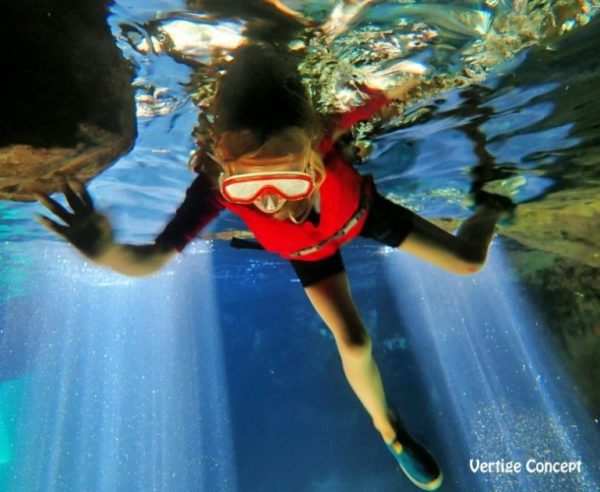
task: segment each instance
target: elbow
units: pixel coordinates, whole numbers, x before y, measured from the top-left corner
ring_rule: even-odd
[[[487,257],[487,251],[478,245],[475,247],[468,243],[463,243],[455,254],[455,260],[453,264],[454,273],[460,275],[472,275],[478,273],[484,267]]]

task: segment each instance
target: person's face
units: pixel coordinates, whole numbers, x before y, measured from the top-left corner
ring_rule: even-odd
[[[307,172],[308,164],[307,156],[304,155],[299,158],[286,160],[269,164],[252,164],[250,160],[242,161],[236,161],[223,166],[223,179],[234,176],[242,176],[248,174],[260,173],[289,172]],[[266,191],[268,192],[262,193],[257,199],[252,202],[254,206],[262,212],[268,214],[274,214],[281,210],[288,200],[279,194]]]

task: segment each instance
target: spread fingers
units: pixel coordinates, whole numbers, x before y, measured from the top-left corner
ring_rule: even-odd
[[[69,204],[75,213],[76,214],[81,214],[87,212],[86,207],[82,199],[73,190],[71,183],[68,181],[64,181],[63,191],[65,196]]]
[[[39,223],[43,225],[43,226],[61,236],[65,237],[67,236],[68,226],[61,225],[45,216],[37,214],[36,217]]]
[[[71,188],[79,195],[81,199],[89,210],[90,212],[94,212],[94,206],[93,201],[85,186],[78,180],[73,179],[69,179],[68,183]]]
[[[66,223],[69,224],[73,216],[70,212],[57,202],[53,199],[41,193],[37,193],[34,195],[37,200],[49,210]]]

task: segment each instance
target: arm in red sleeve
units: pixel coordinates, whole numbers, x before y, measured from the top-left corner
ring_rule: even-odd
[[[362,105],[351,109],[345,113],[338,115],[332,129],[322,140],[319,146],[321,154],[327,154],[333,147],[335,141],[355,124],[361,121],[368,119],[384,107],[391,101],[384,92],[370,88],[367,86],[361,86],[361,91],[368,94],[371,97]]]
[[[214,190],[210,180],[206,174],[201,173],[187,190],[185,200],[177,210],[175,215],[155,241],[166,246],[171,246],[180,251],[192,240],[197,236],[202,229],[218,216],[223,207],[219,202],[217,197],[218,191]]]
[[[390,102],[390,100],[384,92],[370,88],[366,86],[360,86],[361,91],[366,93],[371,97],[362,105],[351,109],[347,112],[342,114],[338,117],[337,124],[335,131],[345,131],[349,129],[355,124],[371,117]]]

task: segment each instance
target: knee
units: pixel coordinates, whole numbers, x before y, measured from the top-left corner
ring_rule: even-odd
[[[467,260],[461,259],[455,264],[453,273],[460,275],[470,275],[478,273],[483,267],[486,261],[477,261]]]
[[[456,260],[454,266],[454,273],[461,275],[469,275],[477,273],[482,269],[485,263],[487,254],[486,248],[481,245],[475,245],[465,242],[463,242],[458,250]]]
[[[370,337],[364,328],[360,332],[346,337],[342,340],[339,340],[337,344],[341,357],[344,362],[355,362],[353,363],[370,360],[372,352],[372,342]]]

